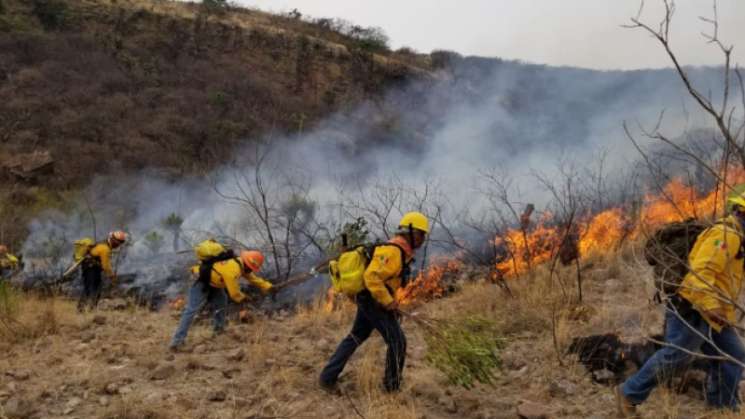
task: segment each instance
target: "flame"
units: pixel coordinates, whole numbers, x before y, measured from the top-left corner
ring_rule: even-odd
[[[443,287],[442,280],[444,275],[449,274],[455,274],[461,271],[462,267],[462,262],[456,258],[443,257],[439,257],[434,259],[426,271],[420,273],[404,288],[400,288],[397,292],[396,298],[400,305],[406,305],[418,300],[423,300],[442,297],[446,291]]]
[[[586,256],[594,253],[606,251],[615,247],[627,234],[627,222],[622,211],[618,207],[601,212],[594,217],[587,223],[582,225],[581,230],[582,230],[581,237],[578,243],[579,256]]]
[[[576,246],[576,257],[582,257],[610,252],[626,239],[634,240],[644,238],[645,234],[667,223],[694,218],[704,219],[717,217],[723,214],[725,194],[730,189],[720,182],[709,193],[701,194],[695,187],[687,185],[682,179],[673,179],[662,189],[662,193],[657,195],[649,193],[645,195],[640,207],[637,211],[629,211],[621,207],[607,209],[599,213],[586,216],[574,223],[573,230],[568,232],[549,214],[544,214],[533,228],[511,229],[504,234],[495,238],[494,244],[506,254],[496,262],[497,275],[512,279],[528,271],[533,267],[551,260],[564,245]],[[745,182],[745,170],[731,168],[727,173],[727,185],[734,185]],[[523,226],[530,224],[523,219]]]
[[[175,311],[183,309],[186,303],[186,299],[182,296],[178,296],[178,297],[172,299],[168,301],[168,305],[170,309]]]

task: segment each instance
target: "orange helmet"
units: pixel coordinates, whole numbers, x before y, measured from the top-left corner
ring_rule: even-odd
[[[8,250],[7,246],[3,245],[0,245],[0,254],[4,254],[8,252]]]
[[[116,247],[122,244],[127,241],[128,236],[126,235],[128,234],[123,231],[113,231],[109,233],[108,240],[109,244],[115,247]]]
[[[250,251],[242,251],[240,254],[241,261],[243,262],[243,265],[250,269],[253,272],[259,272],[264,262],[264,255],[260,251],[252,250]]]

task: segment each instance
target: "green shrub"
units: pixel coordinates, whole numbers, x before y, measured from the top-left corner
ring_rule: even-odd
[[[210,13],[219,14],[224,13],[227,8],[228,8],[228,4],[227,0],[202,0],[202,8],[206,13]]]
[[[492,385],[495,377],[494,370],[501,366],[499,351],[503,345],[503,341],[499,336],[494,322],[480,317],[467,317],[448,321],[424,322],[426,333],[425,340],[428,347],[426,358],[427,362],[444,373],[452,385],[459,385],[468,389],[472,388],[476,382]]]
[[[68,15],[67,5],[64,2],[56,0],[34,0],[32,12],[39,20],[43,27],[48,30],[59,29],[63,28],[65,26]]]

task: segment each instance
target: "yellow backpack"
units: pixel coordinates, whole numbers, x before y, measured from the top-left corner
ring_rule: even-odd
[[[197,244],[194,248],[195,254],[198,260],[202,261],[206,261],[211,260],[217,258],[228,251],[224,246],[213,239],[208,239]]]
[[[212,268],[215,263],[235,258],[237,257],[233,250],[227,248],[213,239],[208,239],[196,245],[194,249],[196,257],[200,261],[199,268],[198,281],[208,285],[210,283]]]
[[[333,289],[338,293],[344,294],[348,296],[354,296],[365,289],[364,278],[364,274],[372,259],[375,249],[380,246],[393,246],[398,248],[401,252],[402,261],[405,260],[404,251],[400,246],[392,243],[379,243],[370,245],[362,245],[341,253],[337,259],[329,262],[329,273]]]
[[[95,246],[95,241],[91,238],[87,237],[74,241],[74,249],[73,256],[74,262],[79,262],[83,260],[89,253],[91,249]]]
[[[363,276],[372,255],[368,254],[365,246],[360,246],[351,250],[342,253],[337,260],[329,261],[329,271],[333,289],[338,293],[353,296],[365,289],[364,280]]]

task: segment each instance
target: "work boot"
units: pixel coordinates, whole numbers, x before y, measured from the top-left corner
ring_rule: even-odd
[[[624,395],[620,385],[614,387],[614,391],[616,400],[618,417],[626,419],[637,418],[640,417],[637,412],[635,405],[631,403],[625,395]]]
[[[319,385],[321,389],[328,393],[332,395],[338,395],[342,394],[337,384],[337,382],[329,383],[321,379],[320,381],[319,379]]]

